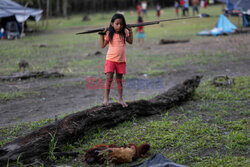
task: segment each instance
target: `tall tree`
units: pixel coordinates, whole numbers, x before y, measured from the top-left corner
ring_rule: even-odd
[[[62,7],[63,13],[63,17],[67,17],[68,12],[67,14],[68,2],[68,0],[63,0],[63,9]]]
[[[46,13],[46,18],[47,20],[46,25],[46,30],[48,28],[48,24],[49,14],[50,9],[49,11],[50,7],[50,0],[47,0],[47,5],[46,10],[47,8]]]
[[[56,0],[56,16],[60,16],[60,8],[61,4],[60,0]]]
[[[37,0],[38,8],[41,9],[42,8],[41,4],[41,0]]]

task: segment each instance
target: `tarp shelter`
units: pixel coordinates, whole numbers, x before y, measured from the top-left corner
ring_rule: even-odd
[[[216,25],[216,27],[211,30],[205,30],[201,32],[198,33],[198,35],[213,35],[215,36],[219,35],[228,34],[234,33],[237,28],[235,25],[230,22],[231,21],[227,19],[227,17],[222,14],[221,14]]]
[[[222,2],[227,4],[227,8],[232,10],[236,10],[245,11],[250,10],[250,0],[217,0],[218,2]]]
[[[218,0],[216,1],[222,2],[227,4],[227,9],[230,11],[237,10],[241,11],[242,15],[242,25],[243,27],[248,26],[250,26],[250,0]]]
[[[31,8],[26,8],[23,6],[13,1],[9,0],[0,0],[0,18],[14,16],[18,22],[22,22],[26,21],[29,17],[34,17],[34,18],[37,23],[40,19],[42,15],[43,10]]]

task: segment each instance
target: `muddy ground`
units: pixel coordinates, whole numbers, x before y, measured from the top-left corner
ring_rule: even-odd
[[[0,82],[0,91],[5,92],[18,91],[31,92],[24,97],[11,100],[0,100],[0,127],[3,127],[16,124],[20,122],[25,122],[39,120],[46,118],[53,118],[58,115],[80,111],[102,103],[103,97],[103,89],[87,89],[87,85],[86,76],[67,76],[63,78],[43,79],[33,79],[21,81],[9,82]],[[128,88],[124,90],[124,99],[131,101],[147,97],[150,97],[165,91],[176,84],[194,75],[203,75],[203,81],[210,79],[217,75],[240,76],[250,76],[250,34],[240,34],[235,35],[218,37],[205,37],[204,39],[196,40],[192,40],[187,43],[181,43],[166,45],[153,44],[146,48],[147,51],[153,54],[159,54],[166,55],[166,53],[174,55],[190,54],[209,53],[220,50],[222,52],[226,51],[230,53],[239,54],[241,59],[229,62],[222,63],[194,64],[196,65],[189,64],[172,69],[166,68],[166,74],[152,77],[135,72],[134,75],[136,75],[143,81],[151,81],[158,78],[161,85],[159,88],[148,88],[148,89],[138,86]],[[117,94],[116,90],[111,90],[110,101],[113,102],[112,96],[117,100]],[[129,67],[127,72],[137,71],[135,67]],[[136,49],[137,45],[133,45],[130,49]]]

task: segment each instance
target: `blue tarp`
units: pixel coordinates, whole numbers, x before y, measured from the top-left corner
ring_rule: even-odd
[[[237,28],[237,27],[228,20],[227,17],[222,14],[221,14],[216,25],[216,27],[211,30],[205,30],[201,32],[198,33],[198,35],[213,35],[215,36],[225,34],[229,34],[234,33]]]

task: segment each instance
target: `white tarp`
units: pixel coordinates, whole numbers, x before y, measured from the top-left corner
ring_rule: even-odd
[[[17,21],[19,22],[23,22],[29,18],[30,16],[34,17],[36,22],[38,22],[40,19],[42,15],[43,10],[36,9],[32,8],[26,8],[23,6],[13,1],[9,0],[0,0],[0,18],[3,17],[15,16]]]

